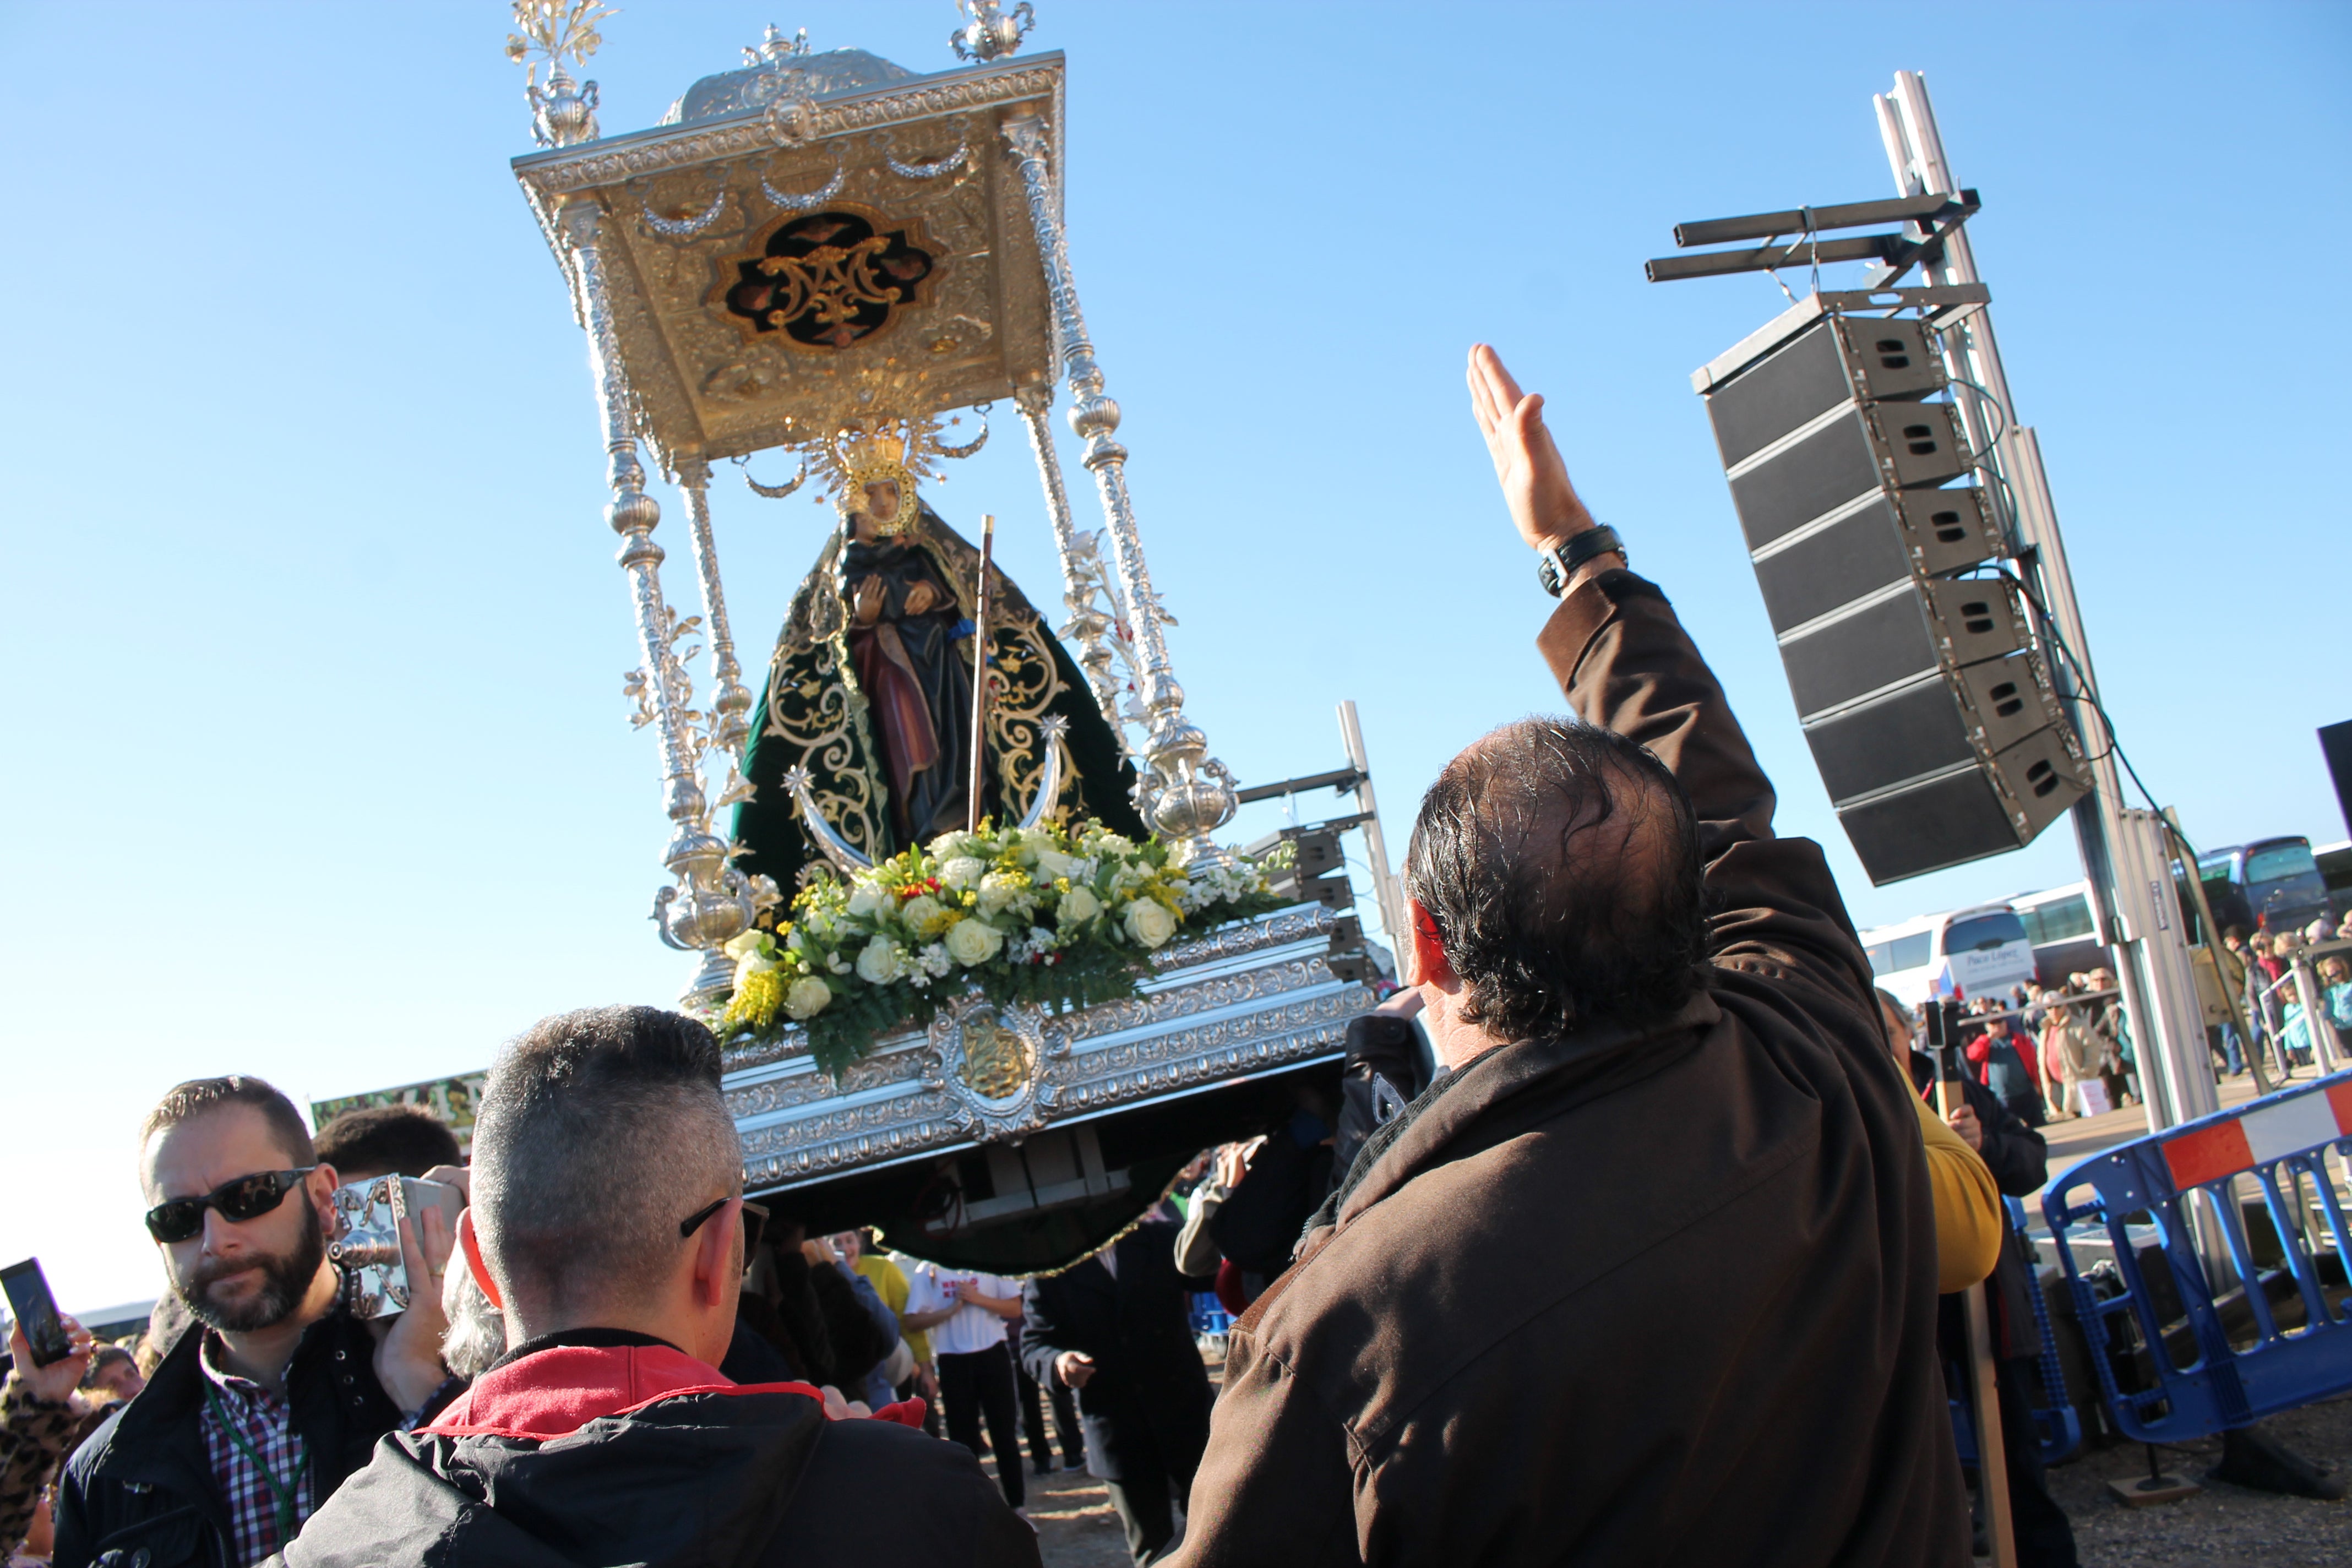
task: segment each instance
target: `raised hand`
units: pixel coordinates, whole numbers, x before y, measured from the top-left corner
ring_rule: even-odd
[[[1470,352],[1467,376],[1473,413],[1487,446],[1499,484],[1517,529],[1532,549],[1558,546],[1570,536],[1594,526],[1592,518],[1576,494],[1557,446],[1542,418],[1543,396],[1524,394],[1490,344],[1477,344]]]
[[[439,1205],[425,1206],[420,1215],[400,1219],[397,1227],[409,1282],[410,1300],[377,1344],[373,1358],[378,1383],[404,1413],[419,1409],[447,1376],[440,1353],[450,1326],[442,1303],[444,1275],[456,1241],[453,1229]]]
[[[21,1323],[12,1325],[9,1344],[16,1376],[22,1379],[35,1399],[47,1404],[63,1404],[72,1395],[89,1368],[95,1348],[92,1336],[72,1317],[60,1313],[59,1318],[73,1348],[67,1355],[45,1366],[36,1366]]]

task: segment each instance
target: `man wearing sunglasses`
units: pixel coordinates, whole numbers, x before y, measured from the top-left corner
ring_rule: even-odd
[[[546,1018],[503,1053],[488,1076],[474,1131],[471,1202],[457,1227],[474,1277],[503,1313],[510,1349],[428,1426],[382,1443],[366,1468],[320,1508],[283,1557],[287,1568],[352,1563],[415,1568],[426,1563],[697,1563],[772,1565],[856,1562],[862,1568],[1036,1568],[1036,1536],[1000,1499],[968,1452],[892,1419],[860,1420],[805,1383],[737,1384],[719,1368],[734,1339],[745,1258],[740,1142],[721,1094],[719,1044],[699,1022],[657,1008],[613,1006]],[[911,1405],[881,1413],[920,1419]]]
[[[142,1127],[141,1178],[150,1207],[145,1217],[172,1288],[195,1320],[165,1356],[147,1387],[75,1454],[58,1490],[56,1564],[72,1568],[94,1562],[241,1568],[281,1549],[320,1502],[363,1464],[379,1436],[423,1420],[457,1392],[439,1359],[446,1325],[436,1289],[422,1290],[380,1337],[341,1310],[341,1273],[327,1258],[338,1172],[316,1158],[310,1136],[291,1102],[260,1079],[232,1077],[184,1082],[164,1097]],[[439,1279],[455,1241],[438,1212],[427,1210],[423,1234],[403,1227],[411,1279]]]

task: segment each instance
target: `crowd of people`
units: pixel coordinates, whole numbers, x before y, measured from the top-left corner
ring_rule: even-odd
[[[37,1368],[19,1340],[0,1403],[0,1538],[47,1542],[58,1567],[463,1563],[1037,1563],[1022,1456],[1050,1468],[1049,1405],[1063,1451],[1105,1482],[1139,1565],[1537,1563],[1962,1564],[1971,1505],[1949,1418],[1952,1294],[1990,1278],[2005,1369],[2030,1352],[2015,1296],[2032,1286],[1999,1200],[2043,1180],[2042,1120],[2131,1092],[2131,1047],[2102,977],[1974,1020],[1971,1081],[1939,1112],[1906,1016],[1878,992],[1819,847],[1772,833],[1773,790],[1670,604],[1579,500],[1534,397],[1482,346],[1470,362],[1471,402],[1512,519],[1559,601],[1537,642],[1575,716],[1508,724],[1455,757],[1421,805],[1407,858],[1402,991],[1349,1026],[1344,1071],[1254,1138],[1213,1151],[1139,1222],[1073,1267],[1021,1280],[886,1251],[887,1234],[820,1234],[747,1196],[715,1038],[696,1020],[652,1007],[603,1007],[547,1017],[500,1053],[481,1097],[467,1161],[428,1114],[391,1107],[310,1131],[285,1096],[251,1076],[194,1079],[166,1094],[140,1131],[137,1176],[169,1287],[137,1361],[89,1344]],[[394,1173],[458,1188],[455,1224],[430,1205],[399,1227],[410,1300],[390,1318],[356,1318],[329,1249],[339,1184]],[[2073,1540],[2021,1435],[2007,1450],[2025,1563],[2071,1564]],[[1214,1396],[1187,1313],[1208,1289],[1235,1314]]]

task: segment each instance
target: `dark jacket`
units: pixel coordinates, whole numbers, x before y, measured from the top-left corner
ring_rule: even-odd
[[[512,1352],[429,1426],[380,1445],[372,1462],[320,1508],[279,1561],[287,1568],[572,1568],[581,1563],[795,1565],[855,1563],[861,1568],[1037,1568],[1037,1541],[964,1449],[887,1420],[828,1422],[814,1391],[804,1384],[738,1385],[678,1350],[641,1335],[589,1330],[533,1342]]]
[[[1137,1226],[1115,1244],[1116,1279],[1093,1257],[1055,1276],[1031,1279],[1024,1287],[1024,1321],[1019,1343],[1023,1365],[1041,1385],[1055,1384],[1054,1361],[1062,1352],[1076,1351],[1094,1358],[1097,1370],[1077,1393],[1090,1473],[1100,1479],[1127,1482],[1166,1477],[1188,1488],[1207,1439],[1211,1390],[1190,1326],[1188,1285],[1174,1265],[1175,1225],[1156,1220]]]
[[[1707,985],[1671,1019],[1642,1030],[1603,1026],[1493,1048],[1444,1078],[1365,1145],[1331,1222],[1308,1232],[1296,1263],[1237,1323],[1178,1563],[1189,1564],[1533,1563],[1959,1565],[1969,1561],[1968,1519],[1935,1344],[1937,1258],[1931,1190],[1912,1092],[1885,1047],[1868,967],[1818,846],[1770,837],[1773,796],[1715,681],[1654,585],[1620,570],[1571,590],[1538,640],[1578,713],[1652,747],[1695,804],[1712,914]]]
[[[92,1435],[68,1462],[56,1505],[57,1568],[83,1568],[110,1552],[152,1568],[200,1563],[207,1568],[236,1568],[226,1503],[211,1473],[199,1423],[204,1403],[204,1376],[198,1359],[205,1333],[199,1326],[183,1334],[142,1393]],[[311,1325],[300,1339],[288,1371],[287,1389],[295,1424],[313,1468],[314,1496],[323,1499],[364,1465],[376,1440],[395,1428],[403,1415],[378,1384],[372,1365],[376,1342],[364,1325],[338,1310]]]
[[[1963,1079],[1958,1085],[1982,1129],[1982,1146],[1978,1152],[2004,1197],[2026,1198],[2040,1191],[2048,1180],[2046,1138],[2014,1114],[1990,1089]],[[2038,1288],[2024,1240],[2004,1216],[2002,1247],[1989,1286],[1995,1307],[1995,1350],[2001,1359],[2031,1358],[2041,1354],[2040,1331],[2030,1294]],[[1909,1067],[1916,1089],[1927,1095],[1936,1077],[1933,1057],[1915,1050]],[[1953,1331],[1958,1313],[1948,1309],[1944,1334],[1948,1353],[1956,1347]],[[1965,1340],[1956,1342],[1965,1357]]]

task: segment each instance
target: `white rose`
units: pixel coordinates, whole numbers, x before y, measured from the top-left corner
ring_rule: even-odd
[[[860,978],[872,984],[885,984],[899,976],[902,967],[902,954],[897,942],[889,937],[880,936],[868,942],[856,960],[856,968]]]
[[[941,861],[938,869],[938,879],[948,888],[960,891],[974,887],[986,873],[986,863],[978,858],[968,855],[959,855]]]
[[[954,858],[971,858],[974,839],[971,834],[958,831],[936,837],[925,848],[934,860],[942,862]]]
[[[1067,855],[1050,847],[1041,847],[1036,854],[1036,865],[1045,879],[1076,878],[1082,873],[1083,862],[1078,858]]]
[[[1123,924],[1128,934],[1146,950],[1155,950],[1171,940],[1176,931],[1177,918],[1163,905],[1153,900],[1139,900],[1129,903],[1123,911]]]
[[[1081,886],[1074,888],[1061,898],[1058,908],[1058,918],[1066,925],[1090,921],[1101,914],[1104,906],[1099,899],[1087,888]]]
[[[767,953],[772,948],[772,938],[768,932],[754,928],[747,930],[729,941],[722,949],[727,956],[739,960],[752,952]]]
[[[814,976],[803,976],[792,983],[785,994],[783,1009],[790,1017],[795,1020],[804,1020],[822,1011],[832,1000],[832,990],[823,979]]]
[[[993,915],[1000,912],[1025,892],[1020,878],[1013,873],[992,871],[982,879],[978,889],[980,908],[983,913]]]
[[[948,918],[948,911],[938,900],[928,894],[921,894],[907,901],[898,911],[900,921],[916,937],[927,939],[936,935]]]
[[[948,931],[944,943],[950,955],[960,964],[969,967],[988,962],[995,957],[1003,945],[1003,933],[985,921],[967,919],[959,922]]]
[[[854,885],[846,901],[846,910],[853,917],[870,918],[881,908],[886,896],[877,886],[860,880]]]
[[[739,992],[743,989],[747,979],[753,974],[776,969],[778,965],[775,962],[757,952],[749,952],[739,958],[734,973],[734,988]]]

